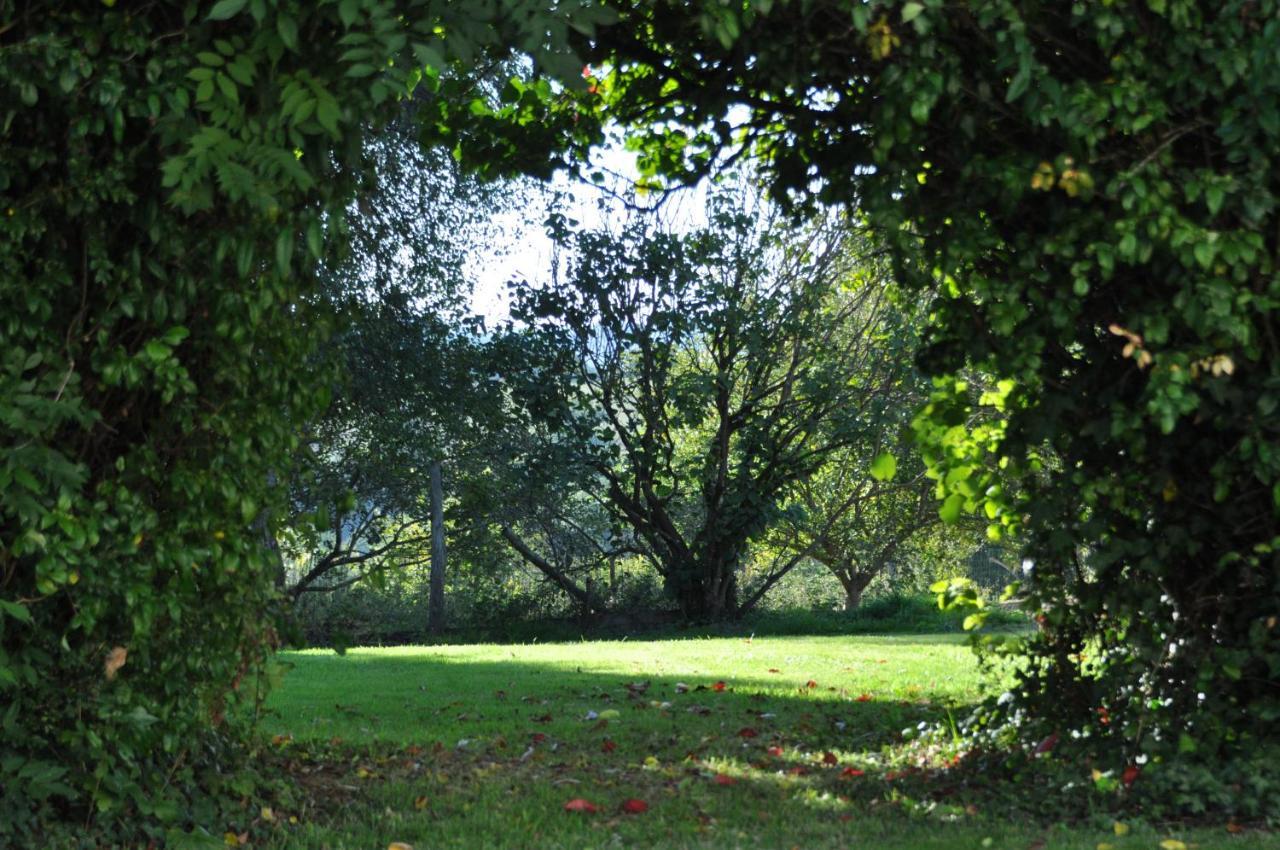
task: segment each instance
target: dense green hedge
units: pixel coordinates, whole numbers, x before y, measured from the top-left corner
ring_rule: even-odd
[[[1030,572],[1022,589],[1046,623],[1014,690],[1011,717],[1035,720],[1028,735],[1073,729],[1106,769],[1191,759],[1213,760],[1251,752],[1280,731],[1280,275],[1277,271],[1280,128],[1280,5],[1271,0],[1105,2],[759,0],[737,3],[638,2],[590,48],[600,99],[614,116],[646,126],[642,163],[658,175],[694,176],[740,146],[766,158],[778,197],[854,204],[892,244],[901,283],[935,296],[923,367],[939,377],[937,395],[919,420],[946,518],[986,516],[995,538],[1023,535]],[[968,388],[953,377],[969,368],[1000,380],[980,401],[1004,415],[975,418]]]
[[[347,204],[371,186],[364,139],[396,114],[412,90],[425,137],[445,140],[458,131],[450,116],[492,116],[464,79],[442,80],[435,68],[478,60],[487,44],[529,50],[546,66],[573,62],[544,45],[562,42],[566,15],[591,23],[576,3],[547,13],[520,1],[460,11],[425,2],[220,0],[216,3],[0,2],[0,741],[0,843],[29,844],[37,822],[60,816],[119,837],[182,827],[209,814],[188,801],[219,783],[212,744],[259,691],[260,662],[276,642],[270,624],[276,566],[262,534],[281,505],[281,482],[308,421],[323,404],[324,384],[307,366],[329,320],[305,298],[320,263],[342,254]]]

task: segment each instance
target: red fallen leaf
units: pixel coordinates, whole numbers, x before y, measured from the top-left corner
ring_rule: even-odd
[[[780,673],[780,670],[776,668],[769,668],[768,672],[771,673],[776,674]]]
[[[816,688],[819,684],[814,680],[809,680],[806,684],[806,688]]]
[[[1131,786],[1138,777],[1141,771],[1136,765],[1130,764],[1124,770],[1121,777],[1121,781],[1125,787]]]
[[[616,750],[617,746],[616,742],[610,739],[605,739],[602,743],[601,748],[603,752],[612,752]]]
[[[621,811],[628,814],[639,814],[647,811],[649,807],[645,801],[638,799],[632,798],[624,801],[620,807]]]
[[[830,765],[834,765],[838,763],[838,759],[834,753],[829,751],[825,752],[822,760],[824,764]]]
[[[423,747],[416,745],[407,746],[404,751],[407,755],[413,757],[419,755],[423,752]]]
[[[547,735],[543,733],[538,732],[532,734],[531,739],[533,743],[540,743],[546,740]]]
[[[734,778],[722,773],[717,773],[713,778],[713,780],[716,784],[724,786],[735,784],[736,780]]]
[[[1049,735],[1036,746],[1033,753],[1038,755],[1050,752],[1055,747],[1059,740],[1059,734],[1055,732]]]
[[[805,767],[799,766],[794,766],[787,771],[788,774],[797,776],[804,775],[808,772]]]
[[[753,738],[758,736],[758,731],[751,727],[744,727],[737,732],[737,736],[744,738]]]
[[[726,683],[723,681],[718,681],[712,685],[712,690],[719,692],[723,692],[726,687]]]
[[[906,775],[905,772],[891,771],[885,774],[885,779],[889,781],[893,781],[901,778]]]
[[[533,718],[533,722],[540,723],[549,723],[553,721],[553,717],[549,712],[540,716]]]
[[[864,776],[865,772],[859,769],[851,767],[847,767],[842,770],[840,776],[848,778],[854,778]]]
[[[599,810],[595,805],[582,798],[573,798],[564,805],[564,811],[575,812],[595,813]]]
[[[871,695],[864,693],[859,696],[856,699],[857,702],[863,703],[871,701],[872,699]]]
[[[783,756],[783,748],[779,746],[772,746],[767,749],[767,753],[772,756],[779,757]]]

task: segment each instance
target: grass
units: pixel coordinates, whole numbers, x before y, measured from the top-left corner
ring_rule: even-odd
[[[952,801],[927,803],[913,789],[926,779],[934,790],[950,781],[945,771],[900,776],[902,731],[941,721],[980,697],[983,685],[967,648],[954,636],[721,638],[519,645],[412,647],[287,654],[293,669],[269,702],[270,765],[289,776],[298,793],[231,831],[248,830],[253,846],[272,848],[384,848],[397,841],[423,848],[649,847],[678,848],[744,847],[1011,848],[1093,850],[1103,841],[1120,850],[1156,847],[1173,837],[1190,847],[1253,850],[1278,846],[1270,834],[1227,835],[1223,829],[1173,832],[1135,825],[1128,836],[1115,837],[1109,819],[1062,828],[991,809],[989,799],[957,786]],[[587,799],[597,812],[565,812],[571,799]],[[626,800],[644,801],[646,812],[625,814]]]

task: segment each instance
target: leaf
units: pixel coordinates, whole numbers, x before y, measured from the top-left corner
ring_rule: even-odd
[[[751,727],[744,727],[737,731],[737,736],[745,739],[750,738],[754,738],[758,736],[758,731]]]
[[[0,600],[0,612],[2,612],[11,618],[22,622],[29,623],[33,620],[27,607],[20,603],[7,600]]]
[[[870,468],[870,474],[875,480],[884,482],[891,481],[896,474],[896,459],[892,453],[886,452],[882,452],[873,459]]]
[[[826,751],[823,756],[822,760],[824,764],[830,765],[834,765],[838,764],[838,758],[832,751]]]
[[[629,798],[621,804],[620,809],[623,813],[630,814],[639,814],[648,811],[649,807],[646,801],[634,798]]]
[[[722,773],[718,773],[713,776],[713,782],[719,785],[726,786],[735,784],[737,780],[732,777]]]
[[[959,494],[951,494],[943,503],[939,510],[939,516],[944,523],[950,525],[954,525],[959,520],[962,510],[964,502],[964,497]]]
[[[1175,839],[1166,839],[1159,842],[1159,847],[1163,850],[1187,850],[1187,845],[1182,841]]]
[[[723,681],[718,681],[712,685],[712,690],[716,692],[723,692],[726,687],[726,683]]]
[[[583,798],[575,798],[568,801],[563,807],[565,811],[570,812],[595,813],[599,810],[595,805]]]
[[[282,14],[277,19],[277,33],[285,47],[291,51],[297,51],[298,45],[298,30],[296,21],[290,16]]]
[[[391,842],[388,846],[387,850],[414,850],[412,845],[402,842]]]
[[[921,14],[924,10],[924,5],[916,0],[912,0],[903,5],[901,14],[903,23],[909,23]]]
[[[864,703],[872,700],[871,694],[864,693],[859,696],[856,699],[857,702]]]
[[[109,681],[113,681],[119,670],[125,665],[127,658],[127,649],[121,646],[115,646],[108,654],[104,662],[104,672],[105,678]]]
[[[865,772],[857,768],[847,767],[842,770],[840,776],[846,778],[854,778],[864,776]]]
[[[210,11],[206,18],[209,21],[216,21],[229,19],[240,12],[247,4],[247,0],[219,0]]]

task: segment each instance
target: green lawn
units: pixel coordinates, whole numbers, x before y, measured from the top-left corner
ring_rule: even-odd
[[[425,647],[291,653],[284,658],[293,668],[271,699],[265,724],[273,766],[293,778],[298,797],[233,828],[249,832],[251,846],[277,848],[384,848],[397,841],[416,847],[675,847],[1078,848],[1157,848],[1170,837],[1191,846],[1251,849],[1280,846],[1269,834],[1228,835],[1222,828],[1180,831],[1134,825],[1128,835],[1115,836],[1110,819],[1064,828],[1006,815],[962,786],[947,792],[947,771],[903,775],[902,730],[947,719],[949,707],[961,707],[978,699],[983,686],[969,650],[954,636],[810,637]],[[921,782],[943,791],[944,803],[922,801]],[[586,800],[598,811],[565,812],[573,799]],[[645,812],[625,813],[627,800],[643,801]]]

